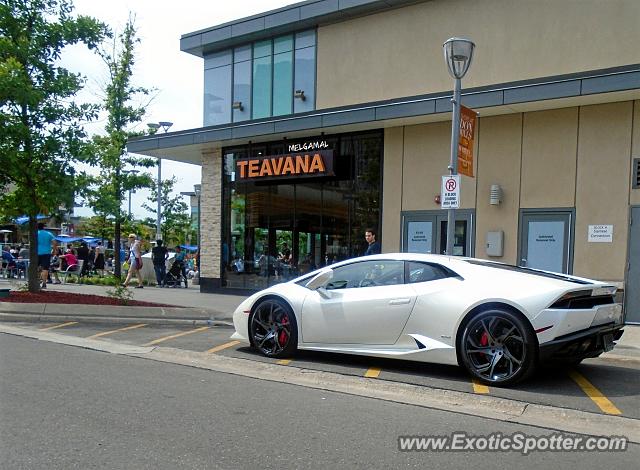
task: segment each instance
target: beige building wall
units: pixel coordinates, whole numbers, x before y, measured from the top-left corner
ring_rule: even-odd
[[[396,252],[401,250],[401,214],[402,208],[404,139],[404,127],[398,127],[385,129],[384,138],[384,149],[382,218],[383,222],[382,233],[382,252]]]
[[[515,114],[494,117],[480,118],[478,145],[477,194],[478,202],[476,210],[476,239],[475,256],[481,258],[486,258],[486,232],[500,230],[504,231],[504,256],[491,258],[499,261],[513,264],[517,263],[518,228],[522,142],[522,114]],[[492,184],[498,184],[503,189],[502,202],[498,205],[489,205],[490,188]]]
[[[628,227],[628,207],[630,178],[629,156],[631,152],[631,137],[633,102],[623,102],[610,104],[587,106],[580,108],[576,189],[576,220],[575,229],[574,274],[621,282],[624,278],[627,249]],[[613,243],[587,243],[588,225],[609,224],[614,226]]]
[[[452,89],[452,82],[443,59],[442,43],[450,37],[461,36],[471,38],[477,45],[472,67],[464,80],[464,88],[640,63],[640,27],[640,0],[518,0],[434,0],[381,13],[320,27],[318,31],[317,70],[317,109],[444,91]]]
[[[575,190],[578,120],[578,107],[526,113],[523,118],[523,143],[521,181],[521,208],[532,208],[575,207]]]
[[[640,101],[634,101],[632,145],[630,168],[632,171],[633,159],[636,158],[640,158]],[[640,205],[640,187],[635,189],[630,189],[630,205]]]
[[[201,176],[202,186],[200,215],[201,227],[200,255],[201,261],[201,278],[221,279],[221,231],[222,189],[221,185],[222,179],[222,160],[221,149],[216,149],[209,153],[203,154]]]

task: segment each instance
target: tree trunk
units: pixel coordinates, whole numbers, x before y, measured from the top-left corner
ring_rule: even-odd
[[[119,218],[116,218],[115,224],[114,237],[115,238],[114,243],[114,274],[117,278],[121,278],[121,265],[122,261],[120,255],[121,225]]]
[[[30,214],[29,217],[29,242],[30,240],[29,253],[28,280],[28,291],[35,293],[40,291],[40,281],[38,269],[38,247],[37,224],[37,220],[36,215]]]

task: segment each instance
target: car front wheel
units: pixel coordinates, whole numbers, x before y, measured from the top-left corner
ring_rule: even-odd
[[[533,373],[536,363],[536,348],[537,343],[533,332],[520,317],[506,309],[491,309],[478,314],[467,323],[462,335],[460,346],[460,358],[462,364],[472,376],[489,385],[509,385],[524,379]]]
[[[281,300],[275,299],[267,299],[260,302],[254,309],[249,318],[249,331],[252,345],[260,351],[264,356],[278,358],[291,356],[297,348],[297,325],[295,317],[289,306]]]

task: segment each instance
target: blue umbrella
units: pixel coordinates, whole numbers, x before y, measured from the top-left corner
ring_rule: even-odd
[[[29,218],[28,216],[21,216],[15,219],[16,224],[22,225],[28,222]],[[47,216],[39,214],[36,218],[38,220],[46,219],[50,217],[48,216]]]
[[[198,246],[184,245],[180,245],[180,247],[186,250],[191,251],[196,251],[198,250]]]

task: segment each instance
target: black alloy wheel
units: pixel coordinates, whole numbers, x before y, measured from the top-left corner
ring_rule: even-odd
[[[509,385],[524,379],[533,373],[536,363],[536,350],[537,344],[533,331],[516,315],[508,310],[492,309],[481,313],[473,317],[466,325],[460,343],[460,357],[462,364],[472,376],[487,384],[494,385]]]
[[[297,350],[297,325],[295,317],[289,306],[283,301],[271,298],[261,301],[254,309],[249,318],[249,332],[252,346],[258,349],[264,356],[278,358],[291,356]]]

